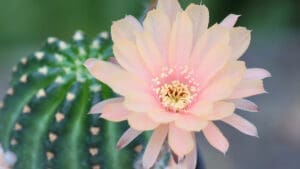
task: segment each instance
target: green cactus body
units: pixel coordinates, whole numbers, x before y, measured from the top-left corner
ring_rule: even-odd
[[[137,154],[142,151],[143,144],[147,138],[147,135],[139,136],[135,143],[129,145],[129,147],[119,151],[115,148],[118,139],[124,131],[128,127],[126,123],[121,123],[115,124],[98,118],[98,115],[87,114],[92,105],[104,99],[113,97],[114,95],[110,88],[94,79],[88,74],[82,64],[87,58],[107,59],[112,55],[111,42],[107,33],[103,33],[89,43],[80,31],[73,36],[73,41],[69,44],[55,38],[49,38],[47,42],[41,50],[22,60],[13,70],[11,85],[4,100],[1,105],[0,118],[0,141],[3,145],[5,149],[10,149],[16,153],[18,160],[14,167],[16,169],[98,169],[132,169],[134,165]]]

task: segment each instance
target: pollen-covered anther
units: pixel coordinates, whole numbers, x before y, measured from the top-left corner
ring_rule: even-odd
[[[44,89],[40,89],[37,93],[36,96],[37,98],[41,98],[46,96],[46,93]]]
[[[23,108],[23,113],[30,113],[31,112],[31,108],[27,105],[26,104]]]
[[[39,67],[38,72],[44,75],[46,75],[48,72],[48,68],[45,66],[44,66],[40,68]]]
[[[37,52],[36,51],[35,56],[37,60],[42,60],[44,57],[45,53],[43,52]]]
[[[52,133],[50,133],[48,137],[49,137],[50,142],[53,142],[57,140],[58,136],[56,134]]]
[[[7,95],[11,95],[10,96],[14,94],[14,89],[13,88],[9,88],[7,91]]]
[[[18,123],[16,123],[14,129],[15,131],[19,131],[22,130],[22,125]]]
[[[54,157],[54,153],[51,152],[47,152],[46,155],[48,160],[52,160]]]
[[[98,154],[98,148],[91,148],[90,147],[89,152],[92,156],[94,156]]]
[[[62,113],[59,112],[55,114],[56,123],[57,122],[62,122],[60,121],[64,120],[65,117],[63,113]]]
[[[91,126],[90,131],[92,134],[93,135],[98,135],[100,131],[100,128],[98,127],[92,127]]]
[[[67,98],[66,96],[67,101],[73,101],[75,99],[75,95],[74,94],[69,92],[68,94],[67,92]]]
[[[192,101],[194,96],[189,86],[177,80],[175,80],[171,82],[163,85],[159,88],[156,89],[158,96],[160,99],[162,104],[166,109],[171,110],[177,112],[179,112],[185,109]]]

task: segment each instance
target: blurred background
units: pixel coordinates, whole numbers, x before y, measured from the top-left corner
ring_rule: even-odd
[[[238,24],[252,30],[252,40],[250,48],[242,59],[247,61],[248,67],[263,67],[270,71],[273,76],[265,81],[266,90],[270,93],[251,99],[260,105],[260,113],[252,113],[238,112],[258,126],[260,138],[259,139],[246,136],[227,126],[219,124],[230,141],[231,146],[226,156],[218,152],[208,145],[204,138],[200,136],[199,140],[207,169],[300,169],[300,73],[300,0],[293,0],[218,0],[202,0],[203,4],[207,5],[210,11],[210,24],[221,21],[228,13],[242,14]],[[128,15],[142,16],[142,12],[149,0],[48,0],[0,0],[0,89],[0,99],[4,97],[10,78],[11,68],[20,58],[38,50],[49,36],[54,36],[68,41],[74,32],[79,29],[84,31],[88,37],[92,38],[102,31],[109,30],[112,22]],[[192,2],[200,4],[200,0],[182,0],[181,4],[185,6]]]

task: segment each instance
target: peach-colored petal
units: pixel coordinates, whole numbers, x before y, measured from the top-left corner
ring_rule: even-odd
[[[155,129],[150,139],[143,156],[143,165],[145,169],[149,169],[152,167],[156,160],[160,152],[162,146],[167,136],[168,132],[168,125],[161,125]]]
[[[162,109],[154,110],[155,109],[147,111],[148,116],[154,121],[160,123],[168,123],[173,121],[178,118],[178,114],[176,113],[169,112]]]
[[[130,16],[127,16],[123,19],[120,20],[113,23],[111,29],[111,33],[113,42],[116,42],[120,40],[126,40],[135,41],[135,32],[139,32],[143,29],[141,25],[137,19],[132,16],[128,15]]]
[[[258,106],[254,103],[249,100],[245,99],[236,99],[231,101],[236,105],[234,106],[238,109],[239,109],[251,112],[258,112]]]
[[[125,100],[124,99],[123,97],[116,97],[118,98],[113,98],[102,101],[92,106],[91,111],[90,109],[90,114],[96,114],[103,113],[103,107],[107,105],[108,104],[121,103]]]
[[[174,65],[179,65],[177,64],[184,65],[186,61],[187,62],[190,55],[192,49],[193,37],[193,26],[191,20],[186,12],[181,12],[183,13],[178,14],[172,28],[171,33],[169,48],[169,64]]]
[[[136,41],[137,47],[141,57],[142,57],[143,61],[145,64],[147,69],[149,70],[155,75],[160,71],[162,66],[163,66],[164,60],[166,58],[163,58],[161,52],[160,52],[158,47],[153,38],[155,38],[148,32],[144,31],[144,32],[136,34]]]
[[[233,59],[237,59],[241,57],[245,52],[248,48],[250,43],[251,37],[251,31],[246,29],[246,28],[241,27],[237,27],[230,30],[230,45],[232,49],[232,57]]]
[[[225,154],[227,151],[229,147],[229,145],[228,141],[216,125],[212,123],[209,123],[207,127],[203,129],[203,133],[209,143],[215,148]]]
[[[158,101],[151,95],[147,94],[142,94],[142,93],[138,96],[140,97],[131,97],[129,96],[125,98],[124,103],[125,107],[132,111],[139,112],[147,112],[155,110],[156,111],[161,111],[161,108]]]
[[[264,91],[263,81],[261,80],[242,80],[240,84],[236,87],[234,91],[231,95],[230,98],[233,99],[237,99],[247,97],[264,93],[266,93],[265,89]]]
[[[233,25],[235,25],[237,21],[240,16],[241,15],[230,14],[219,24],[222,26],[227,28],[231,28],[235,26]]]
[[[205,116],[204,115],[205,119],[212,120],[218,120],[231,116],[234,112],[235,108],[234,104],[229,102],[219,101],[214,104],[213,113],[211,114],[209,114]]]
[[[204,120],[199,117],[192,115],[188,114],[185,114],[181,115],[176,119],[175,124],[177,127],[187,131],[199,131],[206,127],[208,123],[208,121]]]
[[[108,103],[104,105],[103,105],[100,117],[110,121],[117,122],[118,122],[122,121],[127,120],[128,114],[129,116],[129,111],[125,108],[121,102],[116,102],[114,103]]]
[[[205,100],[208,101],[212,101],[225,99],[231,95],[233,91],[241,80],[243,76],[246,69],[245,64],[244,62],[240,61],[234,61],[229,63],[216,75],[203,91],[200,97]]]
[[[145,64],[141,58],[140,54],[135,43],[128,40],[118,40],[118,41],[114,43],[113,49],[116,59],[121,66],[125,69],[131,73],[133,73],[139,75],[139,77],[144,78],[149,77],[149,73],[147,69],[145,69]]]
[[[203,5],[191,4],[185,10],[188,15],[192,21],[193,25],[193,29],[194,41],[199,39],[203,33],[207,30],[209,21],[209,12],[206,6]]]
[[[178,1],[179,0],[159,0],[157,5],[157,9],[162,10],[169,18],[172,23],[175,19],[177,14],[182,11],[181,7]]]
[[[189,113],[190,111],[193,115],[200,116],[211,113],[213,110],[213,103],[209,102],[206,102],[200,101],[198,102],[193,105],[192,106],[189,110]]]
[[[260,68],[249,68],[251,69],[247,69],[245,74],[244,79],[251,80],[261,80],[266,78],[271,77],[271,73],[264,69]]]
[[[195,147],[190,153],[186,155],[185,160],[184,162],[187,167],[186,169],[196,169],[197,161],[197,147]]]
[[[174,124],[170,124],[169,127],[168,141],[169,145],[174,153],[179,156],[181,157],[191,152],[195,147],[195,141],[193,137],[191,132],[183,130],[177,127]]]
[[[131,112],[128,117],[128,122],[131,128],[142,131],[147,130],[152,130],[158,126],[160,124],[155,122],[151,119],[144,113]]]
[[[125,71],[117,65],[107,62],[95,59],[88,59],[85,63],[85,65],[89,71],[94,77],[110,86],[114,91],[124,96],[132,96],[136,95],[139,96],[143,94],[146,94],[145,89],[146,88],[148,84],[144,81],[129,73]]]
[[[258,135],[257,128],[251,123],[245,119],[240,116],[236,114],[232,114],[234,115],[221,120],[228,124],[237,129],[241,132],[248,135],[258,137]]]
[[[161,10],[157,9],[155,10],[153,10],[148,13],[143,23],[144,26],[144,30],[150,33],[154,40],[157,44],[157,46],[160,52],[162,57],[164,57],[160,60],[164,63],[162,64],[166,64],[168,55],[168,47],[170,36],[171,28],[171,24],[169,19],[167,15],[162,12]]]
[[[119,150],[125,147],[137,137],[144,131],[139,131],[132,128],[130,128],[126,130],[120,138],[117,144],[117,149],[119,149]]]

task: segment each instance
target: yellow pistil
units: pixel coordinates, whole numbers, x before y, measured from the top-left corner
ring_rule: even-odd
[[[166,84],[162,85],[157,91],[160,99],[163,106],[168,109],[177,112],[179,112],[183,110],[192,102],[193,96],[191,91],[188,85],[182,83],[176,80]]]

